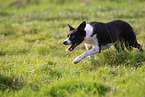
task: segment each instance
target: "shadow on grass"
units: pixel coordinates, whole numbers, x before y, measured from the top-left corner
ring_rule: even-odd
[[[21,75],[17,76],[10,76],[12,77],[8,76],[4,76],[0,75],[0,91],[2,91],[2,93],[7,92],[14,91],[18,91],[22,89],[24,87],[30,86],[31,88],[31,89],[35,90],[39,90],[40,88],[40,86],[34,83],[31,83],[27,81],[25,81]]]
[[[82,95],[91,94],[92,96],[92,94],[94,95],[105,96],[105,94],[111,90],[111,87],[106,86],[95,82],[85,81],[78,81],[70,80],[72,81],[67,81],[59,83],[53,84],[48,93],[50,96],[54,97],[58,96],[62,96],[63,97],[68,95],[66,94],[76,94],[80,95],[82,92]]]
[[[11,76],[13,77],[5,76],[0,75],[0,90],[4,92],[4,91],[8,89],[9,91],[12,90],[18,90],[22,89],[25,85],[26,84],[23,80],[22,82],[22,78],[20,74],[18,77]]]
[[[100,66],[104,64],[107,64],[111,66],[125,65],[126,66],[136,67],[136,68],[142,65],[143,63],[144,61],[145,63],[145,52],[139,52],[138,50],[134,50],[130,52],[128,51],[117,52],[116,50],[108,50],[106,51],[105,51],[98,55],[98,59],[92,62],[92,65],[93,63],[94,67],[96,66]]]
[[[1,10],[0,11],[0,16],[2,17],[6,16],[10,16],[14,14],[10,13],[8,13]]]
[[[1,51],[0,52],[0,56],[5,56],[7,54],[5,52]]]

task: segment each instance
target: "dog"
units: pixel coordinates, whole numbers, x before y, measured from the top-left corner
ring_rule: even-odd
[[[125,42],[125,47],[130,51],[131,51],[133,47],[137,48],[141,51],[143,51],[143,50],[140,44],[137,42],[135,33],[133,29],[130,25],[130,24],[122,20],[114,20],[106,23],[98,22],[91,22],[88,24],[86,24],[86,21],[83,21],[77,28],[77,29],[74,28],[68,24],[68,25],[70,29],[68,36],[67,36],[68,38],[64,41],[63,42],[64,45],[70,45],[67,49],[66,51],[72,51],[78,46],[83,43],[84,43],[87,50],[87,51],[82,54],[74,59],[72,63],[76,64],[86,57],[89,56],[90,59],[92,59],[94,58],[94,54],[99,53],[103,50],[107,49],[113,45],[115,45],[115,47],[117,50],[119,52],[123,50],[124,50],[124,44]]]

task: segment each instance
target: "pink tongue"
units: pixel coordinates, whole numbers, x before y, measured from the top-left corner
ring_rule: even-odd
[[[66,50],[67,51],[71,48],[71,44]]]
[[[66,50],[66,51],[71,50],[73,50],[73,46],[76,44],[71,44]]]

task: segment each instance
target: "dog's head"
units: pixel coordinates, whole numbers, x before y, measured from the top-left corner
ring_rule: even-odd
[[[86,35],[86,31],[84,30],[86,26],[86,22],[84,20],[77,28],[77,29],[74,28],[68,24],[68,25],[70,29],[70,31],[67,37],[69,37],[62,43],[65,45],[71,45],[67,48],[66,52],[68,49],[69,51],[73,51],[77,46],[83,42]]]

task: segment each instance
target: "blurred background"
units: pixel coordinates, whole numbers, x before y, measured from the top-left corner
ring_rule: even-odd
[[[67,4],[72,3],[87,4],[85,5],[92,3],[102,1],[114,1],[119,3],[122,2],[135,2],[136,1],[141,2],[145,1],[145,0],[0,0],[0,6],[3,7],[12,7],[10,6],[23,7],[28,6],[34,4],[32,5],[47,4],[51,3],[56,4]]]

